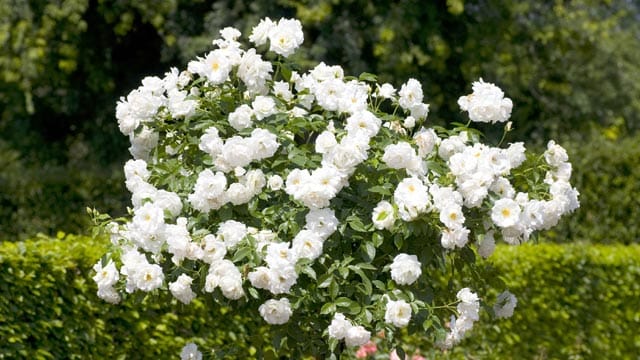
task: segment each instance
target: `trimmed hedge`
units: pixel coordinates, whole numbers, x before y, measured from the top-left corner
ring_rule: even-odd
[[[260,318],[236,316],[196,300],[189,306],[179,305],[164,293],[146,302],[144,298],[128,298],[119,305],[109,305],[96,297],[91,267],[104,252],[108,244],[83,237],[59,235],[57,239],[43,237],[21,242],[3,242],[0,247],[0,358],[65,359],[142,359],[175,358],[185,343],[194,340],[203,349],[216,349],[218,357],[224,357],[218,350],[227,349],[224,358],[255,358],[269,345],[261,343],[270,337]],[[510,291],[518,296],[518,305],[512,319],[493,321],[485,314],[465,341],[445,356],[437,350],[430,352],[434,358],[509,359],[635,359],[640,350],[640,245],[624,246],[538,244],[515,247],[500,246],[491,260],[502,274]],[[236,334],[232,329],[244,329]]]
[[[204,349],[219,349],[227,347],[235,350],[237,358],[246,358],[254,351],[244,337],[258,334],[235,334],[230,330],[253,320],[225,313],[224,309],[214,309],[197,300],[185,307],[169,297],[154,298],[147,302],[142,298],[128,298],[118,305],[107,304],[96,296],[96,287],[92,279],[93,273],[92,266],[106,250],[107,243],[94,241],[89,238],[60,234],[57,239],[43,237],[21,242],[3,242],[0,247],[0,359],[153,359],[176,358],[185,344],[193,339]]]
[[[454,352],[455,358],[510,359],[637,359],[640,352],[640,245],[622,246],[587,245],[578,243],[569,245],[548,244],[524,245],[517,247],[500,246],[491,260],[502,274],[509,290],[518,297],[518,304],[512,318],[504,320],[492,320],[484,316],[470,335]]]

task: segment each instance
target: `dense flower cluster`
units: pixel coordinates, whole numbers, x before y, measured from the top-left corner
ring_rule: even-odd
[[[418,297],[411,289],[428,286],[438,263],[425,254],[438,254],[441,265],[465,250],[489,258],[498,239],[514,245],[528,240],[534,231],[548,229],[579,206],[577,191],[570,185],[571,165],[563,148],[551,141],[542,157],[529,156],[521,142],[499,148],[481,143],[477,131],[463,125],[454,130],[425,126],[429,111],[420,82],[411,78],[397,90],[390,84],[378,84],[370,73],[357,78],[345,76],[342,68],[321,63],[306,73],[295,72],[288,60],[303,41],[302,28],[298,20],[265,18],[253,29],[249,39],[257,48],[244,49],[238,29],[224,28],[214,50],[188,64],[186,72],[173,69],[162,77],[144,77],[141,86],[119,101],[115,112],[121,132],[130,138],[132,159],[124,165],[127,189],[131,192],[132,211],[126,220],[107,225],[115,249],[94,267],[99,296],[112,304],[135,292],[167,291],[186,305],[199,296],[213,296],[216,300],[252,306],[268,324],[298,326],[289,321],[295,316],[327,324],[323,335],[333,350],[341,340],[350,348],[367,344],[373,331],[406,327],[418,312],[437,317],[440,308],[453,315],[446,338],[437,339],[445,348],[457,343],[479,318],[480,297],[467,287],[459,291],[454,305],[436,306],[450,302],[445,291],[435,293],[434,301]],[[513,104],[496,85],[481,81],[473,83],[473,93],[457,101],[474,122],[506,122]],[[512,315],[516,297],[507,292],[499,296],[494,312],[498,318]],[[185,347],[182,357],[198,358],[198,350]],[[413,235],[415,229],[430,236],[425,239]],[[257,50],[269,48],[264,56]],[[466,257],[467,266],[476,266]]]

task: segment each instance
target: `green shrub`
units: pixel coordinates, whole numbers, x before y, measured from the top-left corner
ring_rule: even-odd
[[[0,245],[0,340],[0,358],[71,359],[134,359],[175,358],[184,344],[193,340],[203,349],[215,349],[218,358],[255,358],[272,343],[267,329],[259,317],[234,315],[203,301],[195,301],[188,306],[178,304],[167,295],[147,302],[144,298],[128,298],[118,305],[109,305],[96,297],[91,267],[107,247],[107,242],[60,234],[57,239],[43,237],[21,242],[5,242]],[[434,358],[473,359],[632,359],[640,352],[640,310],[637,305],[640,297],[640,245],[625,246],[540,244],[515,247],[500,246],[491,260],[496,268],[504,275],[508,289],[518,296],[518,305],[512,318],[505,320],[493,320],[485,313],[465,341],[444,356],[439,350],[422,350],[423,354]]]
[[[195,341],[204,349],[234,349],[236,358],[247,358],[253,349],[248,348],[248,336],[262,336],[259,330],[253,333],[247,329],[260,329],[261,324],[248,325],[253,319],[239,317],[198,301],[187,306],[179,305],[168,296],[157,298],[148,303],[142,298],[128,298],[118,305],[107,304],[96,296],[96,287],[92,280],[92,266],[106,250],[106,243],[94,241],[86,237],[66,236],[62,234],[57,239],[39,238],[22,242],[4,242],[0,248],[0,359],[64,359],[144,359],[175,358],[186,343],[199,336],[204,339]],[[236,334],[231,330],[247,326],[246,332]]]
[[[492,259],[495,265],[504,275],[508,289],[518,297],[518,303],[512,318],[504,320],[492,320],[485,314],[466,340],[451,354],[453,358],[484,359],[635,359],[640,353],[640,309],[637,304],[640,297],[640,245],[626,246],[537,244],[514,247],[499,247]]]

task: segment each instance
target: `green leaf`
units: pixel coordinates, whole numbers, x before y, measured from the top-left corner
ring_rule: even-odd
[[[377,232],[372,235],[372,241],[373,245],[377,248],[381,246],[383,244],[384,240],[384,236],[378,232]]]
[[[260,298],[258,292],[255,288],[251,287],[248,287],[248,291],[252,298],[253,297],[254,299],[258,299]]]
[[[366,72],[362,72],[364,73],[361,73],[358,79],[361,81],[372,82],[377,82],[377,76],[374,74]]]
[[[362,281],[362,284],[364,287],[366,295],[371,295],[373,291],[370,279],[368,277],[364,272],[364,271],[356,266],[350,266],[355,273],[359,275]]]
[[[331,274],[323,274],[318,280],[318,288],[325,288],[329,287],[333,280],[333,275]]]
[[[369,261],[373,261],[375,258],[376,253],[376,249],[374,245],[372,244],[373,243],[367,242],[363,244],[364,248],[365,251]]]
[[[253,250],[249,247],[240,247],[236,252],[232,260],[235,264],[236,263],[250,256]]]
[[[339,284],[335,281],[332,281],[330,285],[329,286],[329,292],[332,299],[336,298],[338,296],[340,288]]]
[[[352,301],[348,298],[344,297],[340,297],[335,300],[335,302],[336,306],[343,307],[349,307]]]
[[[371,270],[376,271],[378,268],[373,265],[369,263],[367,263],[361,262],[363,263],[359,263],[356,265],[355,266],[361,269],[366,270]]]
[[[302,273],[303,273],[310,277],[311,279],[316,280],[316,273],[311,266],[306,266],[302,268]]]
[[[386,287],[384,283],[382,281],[378,280],[375,280],[371,283],[378,289],[384,291],[386,291]]]
[[[336,305],[332,302],[331,302],[323,305],[320,311],[320,314],[324,315],[337,312],[336,311]]]
[[[376,193],[387,196],[390,196],[391,194],[390,188],[389,190],[390,185],[384,184],[386,185],[379,185],[373,186],[367,190],[370,192],[375,193]]]
[[[289,82],[291,78],[292,72],[291,68],[286,64],[283,63],[281,66],[281,73],[285,81]]]
[[[346,221],[352,229],[358,232],[366,232],[368,231],[362,221],[359,217],[355,215],[350,215],[352,216],[347,217]]]

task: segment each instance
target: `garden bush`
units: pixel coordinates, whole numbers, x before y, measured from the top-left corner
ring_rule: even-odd
[[[263,342],[270,339],[263,328],[255,327],[254,319],[233,316],[218,308],[207,307],[197,299],[186,307],[170,300],[145,302],[143,298],[126,298],[119,306],[106,306],[95,294],[91,267],[107,247],[106,241],[61,234],[56,238],[39,237],[22,242],[4,242],[0,247],[0,290],[3,295],[0,304],[0,358],[17,359],[23,358],[42,359],[77,358],[89,359],[120,358],[143,359],[175,357],[187,341],[195,341],[203,351],[215,349],[222,358],[221,350],[227,350],[226,358],[254,358],[262,355],[258,352],[269,347]],[[453,358],[494,359],[631,359],[640,352],[640,311],[636,305],[640,294],[640,245],[624,246],[539,244],[535,246],[499,247],[490,260],[498,270],[506,275],[505,281],[510,291],[518,296],[518,305],[512,318],[496,322],[483,317],[466,340],[444,357]],[[260,330],[245,337],[232,331],[244,326]],[[441,351],[423,348],[421,354],[443,359]],[[418,348],[421,340],[417,336],[412,340]]]
[[[186,342],[197,336],[202,336],[206,340],[196,341],[204,349],[221,349],[226,345],[234,348],[236,358],[245,358],[255,351],[246,345],[249,341],[233,333],[229,329],[237,329],[253,320],[225,314],[224,309],[207,307],[200,301],[195,301],[188,307],[178,305],[168,297],[163,301],[155,301],[147,304],[142,297],[124,299],[122,304],[116,307],[105,306],[104,302],[96,296],[91,267],[105,250],[108,242],[77,236],[66,236],[61,233],[57,238],[39,237],[21,242],[5,242],[0,245],[0,291],[3,295],[0,299],[0,359],[154,359],[175,357]],[[262,336],[259,330],[251,336]]]

